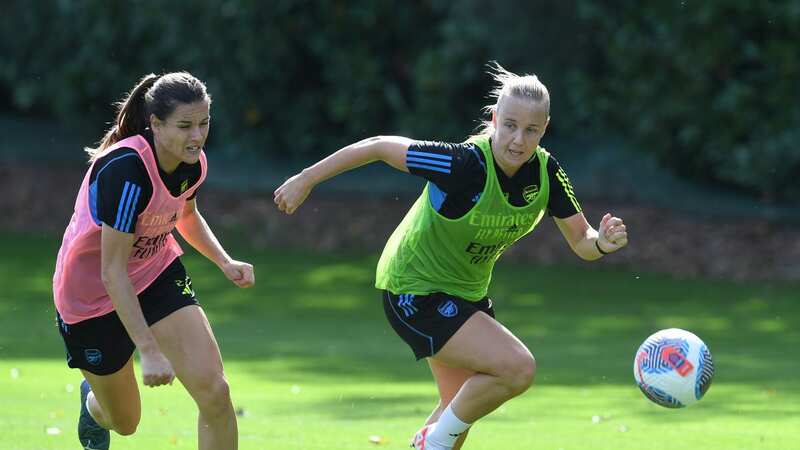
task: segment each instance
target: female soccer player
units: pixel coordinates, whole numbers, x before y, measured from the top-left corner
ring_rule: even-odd
[[[487,292],[494,263],[507,247],[531,231],[548,211],[573,251],[582,259],[593,260],[627,245],[626,227],[621,219],[605,213],[597,231],[587,223],[568,179],[554,157],[538,145],[549,123],[549,92],[535,75],[518,76],[495,64],[493,74],[498,85],[492,93],[497,102],[486,107],[493,114],[480,133],[463,143],[416,141],[404,137],[382,136],[366,139],[343,148],[287,180],[274,194],[279,209],[291,215],[305,200],[314,186],[340,173],[376,160],[427,179],[426,188],[387,242],[377,268],[376,287],[381,289],[386,316],[397,334],[406,341],[418,359],[427,358],[440,395],[440,402],[412,442],[417,450],[459,449],[471,424],[529,388],[534,378],[536,362],[524,344],[494,318],[493,306]]]
[[[78,437],[85,449],[109,449],[110,429],[121,435],[134,434],[141,416],[140,398],[133,367],[133,350],[139,350],[143,384],[152,387],[168,384],[177,376],[198,405],[198,440],[200,449],[237,449],[237,424],[218,346],[204,312],[195,297],[192,283],[179,258],[182,252],[172,233],[175,228],[188,243],[217,265],[228,279],[243,289],[254,284],[253,266],[233,259],[223,249],[197,208],[196,193],[206,176],[207,166],[203,149],[209,129],[210,98],[203,83],[186,72],[144,76],[118,106],[116,121],[96,149],[89,149],[91,166],[84,177],[58,256],[53,283],[58,327],[66,346],[68,367],[79,368],[85,378],[81,384],[81,410],[78,425]]]

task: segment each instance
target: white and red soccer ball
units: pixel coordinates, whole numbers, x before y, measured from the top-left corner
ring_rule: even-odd
[[[660,330],[648,337],[640,346],[635,357],[633,369],[636,383],[647,398],[659,405],[669,408],[679,408],[691,405],[701,399],[710,386],[714,373],[714,367],[710,351],[701,339],[691,332],[676,328]]]

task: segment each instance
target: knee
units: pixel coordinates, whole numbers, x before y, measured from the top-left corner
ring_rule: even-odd
[[[230,408],[231,406],[230,388],[227,381],[223,375],[210,377],[198,384],[193,395],[197,401],[199,407],[202,412],[214,414],[222,412]]]
[[[113,431],[121,435],[131,435],[135,433],[139,424],[141,417],[141,406],[138,396],[132,401],[125,402],[119,399],[106,406],[107,409],[101,409],[93,398],[94,408],[99,408],[102,415],[102,422],[103,426],[107,426]],[[95,409],[92,414],[98,413]]]
[[[113,431],[121,435],[126,436],[132,435],[136,432],[139,422],[140,416],[136,415],[137,416],[131,416],[115,417],[112,421]]]
[[[534,382],[536,370],[536,362],[533,356],[529,351],[525,350],[524,352],[520,352],[507,362],[504,366],[500,377],[504,385],[508,388],[509,392],[512,397],[517,396],[525,392]]]

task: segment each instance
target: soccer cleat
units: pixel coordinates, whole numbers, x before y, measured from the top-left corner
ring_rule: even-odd
[[[99,425],[90,414],[86,405],[86,400],[91,389],[89,383],[85,380],[83,380],[80,387],[81,406],[78,424],[78,437],[82,447],[86,450],[108,450],[110,446],[110,432]]]
[[[430,424],[424,426],[417,432],[412,441],[410,447],[416,450],[432,450],[427,448],[426,443],[426,439],[428,434],[431,430],[434,424]]]

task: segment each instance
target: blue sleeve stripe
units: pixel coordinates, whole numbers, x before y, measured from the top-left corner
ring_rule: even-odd
[[[438,161],[429,159],[413,157],[407,157],[407,162],[415,162],[429,164],[439,166],[447,167],[451,167],[452,163],[448,161]]]
[[[413,156],[427,158],[439,159],[443,160],[452,161],[453,157],[449,155],[445,155],[434,153],[425,152],[421,152],[409,150],[407,153],[408,156]]]
[[[413,163],[406,163],[407,167],[413,168],[417,168],[434,171],[450,174],[451,172],[449,168],[443,168],[434,166],[430,166],[421,164]]]
[[[118,230],[125,232],[125,225],[132,209],[134,209],[132,202],[135,195],[135,191],[138,186],[132,183],[131,184],[131,188],[129,191],[125,208]]]
[[[118,208],[116,221],[113,228],[125,232],[129,232],[131,222],[139,196],[141,192],[141,187],[133,183],[126,181],[125,184]]]
[[[88,193],[89,199],[89,206],[91,215],[93,220],[95,224],[99,225],[102,223],[98,217],[97,206],[97,182],[96,180],[90,184]]]
[[[123,231],[124,225],[127,219],[131,205],[131,202],[133,198],[136,185],[131,182],[131,187],[128,192],[123,213],[122,212],[122,217],[119,226],[115,226],[116,229]]]
[[[131,208],[128,211],[128,215],[127,220],[125,224],[125,229],[120,231],[130,232],[132,220],[134,216],[136,209],[137,202],[141,192],[141,187],[136,186]]]
[[[126,181],[123,190],[118,207],[115,223],[113,227],[114,229],[118,229],[121,224],[123,215],[123,211],[126,198],[127,200],[130,184],[130,182]]]
[[[139,156],[137,155],[139,154],[134,151],[133,153],[127,153],[123,155],[114,158],[108,161],[102,168],[97,171],[95,178],[98,178],[101,172],[112,163],[117,160],[127,157],[134,156]]]

